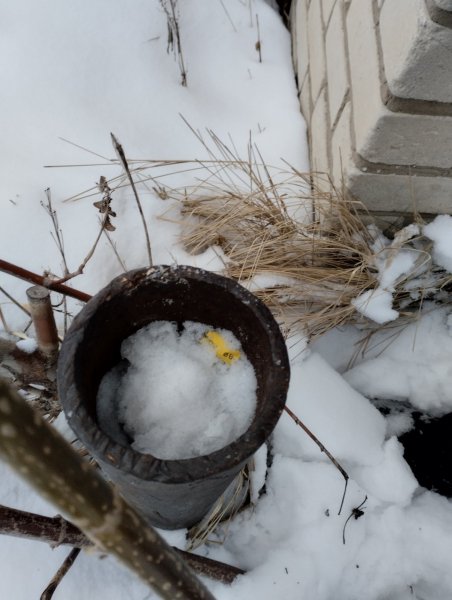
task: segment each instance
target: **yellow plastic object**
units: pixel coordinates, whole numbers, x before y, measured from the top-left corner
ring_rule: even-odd
[[[204,337],[213,347],[218,358],[230,366],[232,364],[240,358],[240,352],[237,350],[233,350],[228,344],[224,338],[219,332],[215,331],[207,331]]]

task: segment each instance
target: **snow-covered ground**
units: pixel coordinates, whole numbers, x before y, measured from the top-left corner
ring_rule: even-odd
[[[130,158],[173,159],[207,158],[206,151],[179,115],[202,132],[207,128],[245,155],[250,133],[267,163],[278,164],[281,156],[300,170],[308,170],[304,122],[300,115],[290,57],[290,38],[274,8],[263,0],[186,0],[180,3],[180,26],[189,86],[182,88],[177,63],[166,50],[166,19],[157,0],[70,2],[21,0],[16,2],[1,1],[1,108],[0,257],[31,270],[61,272],[61,261],[50,233],[50,220],[39,203],[45,200],[44,189],[50,187],[64,237],[69,268],[76,268],[94,241],[98,227],[97,212],[91,203],[99,197],[64,203],[64,199],[92,187],[102,174],[109,178],[120,172],[107,160],[114,157],[109,131],[117,135]],[[452,410],[452,334],[448,309],[428,305],[417,322],[403,329],[396,322],[360,345],[368,331],[350,326],[333,331],[302,351],[305,341],[291,338],[292,376],[287,404],[323,442],[352,477],[342,513],[338,515],[344,480],[313,442],[284,414],[274,434],[274,461],[267,478],[267,493],[231,522],[223,544],[203,545],[198,552],[249,570],[231,586],[205,581],[218,600],[297,600],[302,597],[318,600],[444,600],[452,596],[452,507],[449,500],[419,487],[403,457],[403,450],[393,433],[406,425],[406,417],[385,419],[364,395],[407,402],[438,415]],[[6,537],[0,538],[0,598],[27,600],[38,597],[68,551],[35,542]],[[53,596],[57,599],[146,600],[156,596],[113,559],[83,553]],[[178,245],[178,224],[157,218],[169,212],[168,202],[151,192],[143,196],[155,263],[188,263],[214,270],[221,268],[221,259],[211,250],[192,258]],[[114,193],[115,231],[112,236],[129,269],[146,263],[146,250],[137,212],[129,188]],[[51,515],[57,512],[1,464],[0,504]],[[103,240],[84,275],[74,280],[74,286],[92,294],[122,270],[108,243]],[[22,301],[26,285],[0,272],[0,285]],[[11,327],[18,329],[24,324],[21,314],[2,297],[2,309]],[[384,321],[396,316],[390,312],[391,281],[380,280],[387,304],[376,306]],[[348,516],[367,497],[361,517],[348,521],[343,544],[343,529]],[[184,547],[185,531],[164,534],[171,543]],[[430,230],[431,238],[444,241],[446,220]],[[448,266],[448,249],[437,243],[438,262]],[[43,165],[96,164],[96,166],[43,169]],[[256,50],[258,14],[262,63]],[[184,178],[177,176],[171,182],[179,186]]]

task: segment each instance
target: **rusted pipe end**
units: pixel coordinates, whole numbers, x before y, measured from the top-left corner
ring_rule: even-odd
[[[56,357],[58,350],[59,342],[57,329],[50,299],[50,291],[45,287],[36,285],[28,288],[26,292],[29,304],[31,316],[35,330],[38,347],[41,352],[46,356],[50,358]]]

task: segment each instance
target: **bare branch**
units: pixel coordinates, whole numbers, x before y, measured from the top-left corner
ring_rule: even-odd
[[[342,475],[345,481],[345,485],[343,494],[339,510],[337,515],[340,515],[342,510],[348,484],[349,477],[347,473],[339,463],[320,441],[289,408],[285,405],[284,409],[287,414],[292,418],[297,425],[301,427],[306,434],[311,438],[320,449],[329,459]]]
[[[90,540],[74,525],[60,516],[54,517],[48,517],[15,509],[0,505],[0,534],[31,539],[48,543],[55,547],[61,545],[70,545],[80,548],[92,546]],[[225,583],[231,583],[237,576],[246,573],[242,569],[217,561],[190,553],[173,547],[174,551],[184,559],[195,572]]]
[[[10,535],[16,537],[22,537],[51,544],[54,548],[60,545],[68,545],[80,548],[93,545],[90,541],[79,529],[59,515],[55,517],[49,517],[12,508],[6,506],[0,505],[0,534]]]
[[[91,298],[91,296],[85,293],[69,287],[57,282],[53,281],[47,277],[42,276],[13,264],[1,259],[0,260],[0,271],[4,272],[33,284],[40,285],[59,293],[74,298],[83,302],[88,302]]]

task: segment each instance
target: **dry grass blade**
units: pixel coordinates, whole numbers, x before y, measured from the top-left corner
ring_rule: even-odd
[[[210,510],[200,523],[190,529],[188,535],[189,541],[187,546],[187,550],[191,551],[196,549],[207,541],[210,534],[212,534],[221,522],[228,518],[227,525],[230,522],[242,505],[249,489],[248,466],[245,466],[224,493],[218,499]]]

